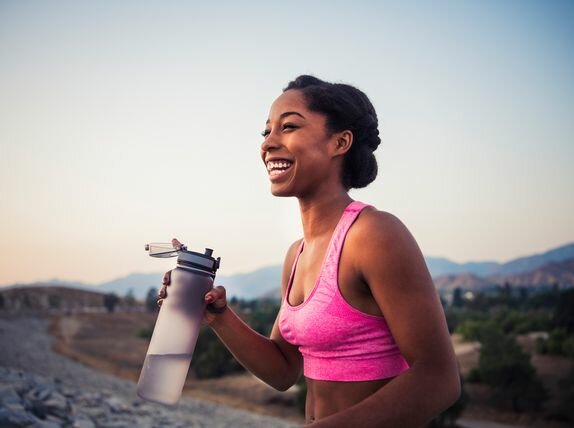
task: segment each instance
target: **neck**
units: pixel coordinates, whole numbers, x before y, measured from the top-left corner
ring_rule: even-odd
[[[325,192],[324,196],[316,197],[311,200],[299,198],[299,203],[303,229],[304,239],[306,243],[310,243],[315,240],[331,235],[347,205],[353,201],[346,191],[342,191],[329,194]]]

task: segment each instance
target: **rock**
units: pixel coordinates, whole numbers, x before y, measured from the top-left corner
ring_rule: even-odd
[[[0,406],[3,406],[11,404],[21,404],[21,398],[15,390],[11,385],[0,385]]]
[[[150,417],[138,417],[136,420],[136,426],[139,428],[154,428],[154,422],[152,418]]]
[[[78,415],[73,419],[72,424],[72,428],[96,428],[96,426],[94,423],[88,416],[84,415]]]
[[[20,408],[14,408],[9,406],[0,408],[0,427],[7,428],[12,428],[32,426],[35,424],[40,422],[38,419],[31,415],[26,412],[23,406],[20,406]]]
[[[105,398],[103,401],[109,408],[113,413],[131,413],[131,410],[123,401],[116,397],[108,397],[110,398]]]
[[[264,427],[269,428],[283,428],[296,426],[278,419],[254,414],[209,402],[185,397],[176,409],[169,409],[136,398],[136,386],[134,382],[118,379],[81,365],[53,352],[52,347],[53,339],[46,333],[48,320],[24,318],[10,320],[0,319],[0,342],[13,344],[0,352],[0,427],[52,428],[57,426],[68,428],[168,427],[221,428],[225,427],[242,428]]]
[[[65,397],[57,392],[53,392],[47,399],[42,402],[43,406],[47,413],[47,414],[56,416],[65,419],[70,412],[70,406],[67,401]]]
[[[47,420],[43,420],[38,422],[34,425],[34,428],[62,428],[63,425],[64,427],[65,422],[61,420],[57,419],[48,418]]]

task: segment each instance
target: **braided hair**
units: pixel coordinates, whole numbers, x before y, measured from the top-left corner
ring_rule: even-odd
[[[365,187],[377,177],[378,167],[374,152],[380,143],[377,114],[366,94],[351,85],[326,82],[315,77],[307,75],[301,75],[287,85],[283,91],[292,90],[301,90],[310,111],[325,114],[328,131],[332,133],[350,129],[353,135],[353,143],[350,149],[344,156],[342,168],[342,182],[346,190]]]

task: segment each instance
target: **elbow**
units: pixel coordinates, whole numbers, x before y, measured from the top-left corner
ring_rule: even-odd
[[[452,406],[454,404],[458,401],[461,396],[462,392],[462,379],[460,375],[457,375],[455,379],[451,384],[448,394],[448,407]]]
[[[456,366],[448,365],[446,368],[444,364],[439,364],[432,369],[429,374],[432,373],[429,379],[428,387],[435,392],[434,411],[438,413],[442,412],[449,408],[457,402],[461,396],[462,392],[462,378]],[[436,385],[440,385],[439,389]]]
[[[462,392],[462,379],[461,374],[457,372],[452,374],[449,381],[444,383],[445,386],[444,391],[444,408],[446,409],[452,406],[458,401],[461,396]]]
[[[286,377],[281,377],[270,382],[268,384],[272,387],[278,391],[283,392],[287,391],[288,390],[296,384],[298,377],[294,378],[290,376],[284,376]]]
[[[295,384],[282,383],[278,383],[278,384],[271,385],[272,387],[278,391],[283,392],[285,392]]]

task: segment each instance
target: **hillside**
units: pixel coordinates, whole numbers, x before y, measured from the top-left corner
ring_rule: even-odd
[[[29,287],[12,287],[4,289],[0,289],[0,312],[9,313],[36,313],[41,312],[52,313],[101,312],[105,311],[104,302],[104,293],[60,286],[31,286]]]
[[[445,275],[433,279],[436,288],[442,291],[451,291],[457,288],[476,291],[490,287],[494,284],[486,279],[467,272],[456,275]]]
[[[457,287],[476,290],[503,284],[507,282],[514,285],[540,287],[549,286],[557,282],[564,287],[574,287],[574,270],[572,266],[574,258],[574,243],[554,248],[542,253],[515,259],[505,263],[491,262],[493,261],[457,263],[445,258],[425,257],[425,261],[438,289],[448,291]],[[265,266],[252,272],[217,277],[215,283],[226,286],[229,296],[247,299],[277,297],[280,293],[281,265]],[[104,293],[114,293],[122,297],[131,291],[138,300],[143,301],[151,288],[160,288],[163,272],[153,273],[134,273],[97,285],[77,283],[67,283],[60,280],[33,284],[19,284],[18,287],[43,287],[47,285],[61,285]]]
[[[540,267],[525,273],[503,276],[493,276],[488,278],[499,284],[507,282],[514,286],[521,286],[540,287],[551,286],[558,283],[560,287],[565,288],[574,287],[574,258],[558,262],[550,262]]]

